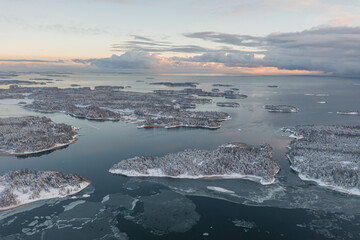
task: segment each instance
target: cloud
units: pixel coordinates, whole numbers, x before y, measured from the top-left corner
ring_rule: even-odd
[[[267,36],[268,50],[266,57],[264,59],[268,64],[275,65],[280,68],[292,69],[315,70],[320,70],[333,73],[339,75],[351,75],[360,76],[360,62],[360,27],[321,27],[300,32],[290,33],[283,33],[271,34]]]
[[[158,41],[146,37],[135,35],[131,35],[136,40],[129,40],[124,43],[120,44],[115,44],[111,45],[112,51],[117,51],[121,52],[128,51],[144,52],[159,53],[201,53],[211,51],[211,50],[200,46],[194,45],[180,45],[174,44],[170,42]]]
[[[132,35],[134,38],[135,39],[143,41],[145,41],[149,42],[154,41],[152,39],[145,37],[137,35]]]
[[[74,59],[73,62],[83,64],[87,64],[99,70],[108,70],[112,71],[117,70],[134,70],[141,71],[151,69],[155,69],[159,67],[161,63],[160,59],[153,54],[148,53],[144,52],[127,52],[121,55],[113,55],[108,58],[103,58],[81,59]]]
[[[149,43],[145,42],[146,43],[130,41],[125,45],[120,45],[114,46],[112,47],[112,51],[117,51],[121,52],[128,51],[149,52],[156,53],[201,53],[206,52],[211,50],[199,46],[193,45],[185,45],[169,46],[161,45],[153,43]]]
[[[206,62],[223,63],[225,66],[230,67],[258,67],[262,65],[261,59],[256,58],[254,53],[239,52],[241,51],[230,53],[222,51],[217,52],[207,53],[200,55],[196,56],[187,58],[173,58],[173,60],[183,61],[198,62],[202,62],[202,63]]]
[[[66,25],[60,24],[49,24],[47,25],[42,25],[34,26],[33,28],[41,30],[49,31],[62,32],[66,34],[71,34],[90,35],[98,35],[107,34],[108,32],[107,30],[98,28],[88,27],[64,26]]]
[[[240,46],[254,47],[253,46],[259,47],[263,44],[264,38],[247,35],[229,34],[225,33],[209,32],[197,32],[193,33],[187,33],[183,35],[189,38],[196,38],[213,42]]]
[[[89,26],[80,26],[68,25],[61,23],[56,23],[52,24],[44,23],[41,24],[37,23],[32,23],[20,17],[5,17],[7,16],[0,18],[0,22],[3,21],[7,24],[11,24],[17,26],[19,26],[24,29],[28,30],[32,30],[48,32],[48,31],[53,32],[60,32],[66,34],[91,35],[96,35],[109,34],[110,32],[105,28],[97,28]]]
[[[26,63],[64,63],[64,61],[60,59],[55,61],[49,60],[30,59],[0,59],[0,62],[9,62]]]
[[[133,35],[133,39],[121,44],[112,44],[112,50],[122,52],[121,54],[102,58],[74,59],[70,62],[59,60],[54,61],[48,60],[26,59],[0,59],[0,70],[11,67],[15,68],[15,64],[20,64],[24,67],[30,68],[35,66],[39,69],[47,64],[53,69],[59,68],[87,71],[119,72],[186,73],[234,73],[263,74],[314,74],[325,73],[343,76],[353,76],[360,77],[360,27],[340,27],[322,26],[298,32],[280,32],[261,37],[257,36],[211,32],[200,32],[183,34],[190,39],[194,38],[219,44],[217,48],[207,48],[202,45],[187,45],[175,44],[165,41],[157,41],[148,37]],[[212,44],[203,44],[210,47]],[[245,51],[240,49],[251,49]]]
[[[340,18],[355,17],[358,21],[359,19],[358,13],[360,9],[359,0],[341,1],[315,0],[244,0],[240,1],[224,0],[218,4],[214,10],[215,13],[229,16],[233,15],[251,17],[268,16],[272,16],[276,17],[285,12],[295,15],[299,13],[306,13],[314,17],[319,17],[329,19],[336,19]],[[291,14],[288,19],[290,22],[292,18]],[[344,22],[349,24],[349,21]]]
[[[248,40],[252,40],[251,47],[265,48],[264,58],[256,58],[256,52],[252,53],[246,53],[239,51],[211,53],[204,53],[199,56],[180,59],[183,61],[213,62],[222,63],[226,66],[265,67],[275,67],[280,69],[295,70],[322,71],[332,73],[336,75],[360,76],[360,41],[360,27],[334,27],[324,26],[319,28],[315,28],[299,32],[283,33],[273,33],[265,37],[257,37],[209,32],[203,32],[188,34],[186,36],[199,38],[208,41],[244,46],[249,46]]]
[[[49,72],[47,71],[56,72],[83,72],[91,70],[85,65],[83,64],[78,64],[71,61],[61,60],[57,61],[37,60],[32,60],[20,59],[14,60],[10,59],[9,61],[0,61],[0,71],[11,72],[9,71],[18,72]]]
[[[206,48],[196,45],[178,45],[167,42],[156,41],[150,38],[139,36],[132,36],[136,39],[128,41],[123,44],[115,44],[111,46],[114,51],[127,51],[121,55],[113,55],[109,58],[87,59],[75,59],[74,62],[88,65],[98,69],[107,70],[128,70],[152,72],[177,72],[212,71],[211,68],[216,71],[235,72],[250,72],[263,72],[267,69],[276,72],[274,68],[287,74],[293,71],[299,73],[317,73],[322,72],[336,75],[349,76],[360,76],[360,27],[340,27],[323,26],[299,32],[273,33],[262,37],[247,35],[232,34],[213,32],[204,32],[186,33],[184,36],[222,44],[219,48]],[[190,53],[190,57],[163,57],[155,53]],[[244,47],[250,47],[254,50],[244,51],[238,50]],[[263,69],[261,71],[255,69]]]

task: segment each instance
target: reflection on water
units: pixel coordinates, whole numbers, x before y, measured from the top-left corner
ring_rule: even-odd
[[[356,125],[360,123],[360,116],[328,114],[343,110],[359,110],[360,85],[357,80],[316,77],[209,77],[118,75],[105,74],[85,75],[72,74],[48,85],[53,86],[68,87],[75,82],[82,86],[111,85],[132,86],[131,91],[149,91],[162,87],[147,84],[151,82],[169,81],[180,82],[199,82],[199,88],[211,91],[213,82],[231,84],[249,97],[245,99],[230,100],[240,103],[240,108],[219,108],[215,103],[224,99],[214,98],[214,104],[199,106],[200,110],[218,110],[228,112],[233,119],[222,123],[222,127],[215,131],[200,129],[137,129],[136,125],[119,122],[98,122],[76,119],[60,113],[45,114],[56,122],[64,122],[81,128],[79,139],[76,143],[47,154],[19,158],[4,155],[0,159],[0,175],[14,169],[26,168],[42,170],[55,169],[67,173],[77,173],[93,182],[91,186],[73,197],[37,202],[0,214],[0,239],[170,239],[312,239],[360,239],[360,198],[328,190],[311,183],[303,182],[291,170],[285,157],[286,147],[290,140],[279,131],[280,127],[304,124],[333,124]],[[187,148],[213,149],[226,142],[245,142],[249,144],[269,143],[274,149],[274,157],[282,167],[275,184],[267,186],[244,180],[198,180],[155,178],[131,178],[109,174],[108,169],[120,160],[140,155],[162,156],[170,152],[182,151]],[[289,104],[300,108],[300,112],[292,114],[269,113],[262,107],[267,104]],[[0,116],[45,115],[28,111],[13,105],[0,105]],[[27,80],[35,74],[18,76],[18,80]],[[279,85],[275,90],[267,85]],[[217,87],[224,91],[229,88]]]

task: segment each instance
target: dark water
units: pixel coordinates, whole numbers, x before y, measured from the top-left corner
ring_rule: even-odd
[[[83,86],[110,85],[132,86],[127,90],[148,91],[164,87],[147,84],[156,81],[194,81],[200,83],[199,88],[210,90],[213,83],[232,84],[249,97],[245,99],[233,100],[241,104],[240,108],[217,108],[215,104],[199,106],[200,110],[218,110],[228,112],[232,119],[223,123],[219,130],[189,129],[137,129],[135,125],[118,122],[98,122],[76,119],[60,113],[45,115],[57,122],[64,122],[81,128],[79,141],[65,148],[41,155],[24,158],[0,157],[0,175],[14,169],[26,168],[43,170],[54,169],[67,173],[77,173],[93,182],[90,187],[72,197],[61,199],[36,202],[17,209],[0,214],[0,239],[127,239],[222,239],[360,239],[360,197],[335,192],[301,180],[291,170],[285,156],[286,146],[291,140],[280,131],[280,127],[304,124],[331,124],[360,125],[360,115],[337,115],[337,111],[360,110],[360,81],[356,79],[343,79],[328,77],[260,77],[172,76],[118,75],[93,74],[89,75],[71,75],[49,86],[67,87],[75,82]],[[152,155],[159,156],[189,148],[213,149],[221,144],[234,141],[254,144],[269,143],[274,149],[274,157],[282,167],[275,184],[264,186],[254,182],[238,179],[214,180],[198,180],[155,178],[131,178],[109,174],[108,169],[117,162],[138,155]],[[266,104],[288,104],[301,108],[299,113],[287,114],[269,113],[262,108]],[[13,105],[0,105],[0,116],[40,115]],[[26,80],[37,75],[23,75],[16,78]],[[210,190],[213,186],[228,190],[224,192]],[[307,94],[328,94],[328,96],[308,96]],[[268,88],[267,85],[278,85],[278,88]],[[214,98],[214,102],[225,100]],[[215,87],[225,90],[229,87]],[[318,101],[327,101],[323,105]]]

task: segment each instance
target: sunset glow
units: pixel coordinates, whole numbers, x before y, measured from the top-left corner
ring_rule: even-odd
[[[205,5],[195,1],[155,1],[150,3],[141,0],[127,1],[109,1],[87,0],[57,2],[53,1],[37,0],[37,5],[27,1],[5,1],[0,10],[0,26],[4,36],[0,40],[0,71],[23,71],[22,67],[36,71],[48,70],[59,71],[123,72],[151,73],[187,73],[271,75],[355,75],[359,73],[353,58],[358,55],[356,46],[360,44],[360,3],[352,0],[352,4],[331,3],[323,0],[297,1],[248,1],[240,2],[228,0],[219,2],[211,0]],[[282,16],[289,11],[285,22]],[[340,56],[341,62],[337,61]]]

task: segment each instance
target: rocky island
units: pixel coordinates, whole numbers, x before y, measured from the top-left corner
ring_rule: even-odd
[[[282,130],[289,132],[294,139],[288,146],[289,150],[287,156],[291,164],[291,168],[297,172],[302,180],[313,181],[322,186],[330,188],[337,191],[360,195],[360,127],[336,126],[326,126],[321,125],[317,126],[299,126]]]
[[[20,170],[18,171],[12,171],[0,177],[0,212],[3,211],[12,209],[31,202],[54,198],[60,198],[77,193],[82,190],[90,184],[89,181],[76,174],[66,174],[56,171],[42,171]]]
[[[28,116],[26,117],[22,117],[0,118],[0,151],[5,154],[18,155],[23,155],[37,153],[55,149],[68,145],[76,141],[77,131],[71,126],[60,123],[54,123],[51,119],[44,117]]]
[[[288,113],[294,113],[299,112],[299,109],[296,107],[288,105],[265,105],[265,109],[269,112],[273,112]]]
[[[272,148],[266,144],[258,146],[251,146],[241,143],[230,143],[222,145],[214,150],[207,150],[189,149],[182,152],[168,154],[162,157],[139,156],[122,161],[112,167],[109,171],[114,174],[120,174],[128,176],[137,177],[141,176],[152,177],[193,178],[191,179],[202,178],[241,178],[255,181],[265,185],[275,182],[275,176],[280,170],[279,164],[272,158]]]
[[[240,104],[235,102],[218,102],[215,104],[219,107],[231,107],[235,108],[240,106]]]

